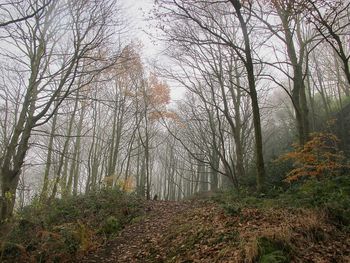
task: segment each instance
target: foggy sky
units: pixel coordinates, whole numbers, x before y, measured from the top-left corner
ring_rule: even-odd
[[[129,33],[131,39],[140,41],[143,45],[143,49],[141,52],[146,67],[150,65],[154,62],[158,63],[163,64],[164,61],[168,61],[165,55],[162,55],[162,50],[164,49],[164,45],[158,40],[153,38],[148,34],[156,34],[154,22],[147,21],[149,14],[153,8],[154,0],[120,0],[123,7],[126,13],[127,18],[129,25],[131,29]],[[173,102],[176,100],[180,100],[183,98],[185,90],[183,87],[180,87],[173,82],[168,82],[169,87],[170,85],[171,91],[171,98]]]
[[[126,13],[127,18],[129,25],[131,28],[131,39],[135,40],[139,40],[144,46],[142,54],[141,54],[145,60],[151,60],[158,59],[161,51],[161,43],[152,41],[150,36],[147,34],[155,32],[155,28],[152,28],[151,22],[147,20],[149,13],[152,9],[154,0],[120,0]]]

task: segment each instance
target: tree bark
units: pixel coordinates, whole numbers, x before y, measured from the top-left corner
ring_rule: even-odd
[[[308,141],[309,137],[310,130],[309,125],[309,113],[306,96],[305,85],[303,78],[303,58],[305,49],[305,44],[301,43],[301,48],[299,56],[299,61],[298,59],[293,37],[289,23],[290,13],[289,15],[290,10],[283,10],[277,7],[277,11],[280,18],[281,19],[284,32],[286,45],[288,56],[293,68],[293,86],[291,95],[296,117],[296,123],[298,134],[299,144],[304,145]],[[299,21],[294,22],[299,24]]]
[[[53,145],[55,134],[57,120],[58,116],[57,112],[54,113],[50,136],[49,140],[48,149],[47,155],[45,168],[44,175],[43,185],[40,196],[40,201],[42,202],[46,201],[46,200],[48,196],[49,181],[49,177],[51,166],[52,159]]]
[[[246,22],[244,20],[241,10],[242,6],[239,0],[230,0],[235,10],[240,23],[244,40],[244,45],[245,47],[244,51],[245,55],[245,59],[244,63],[247,73],[249,89],[249,93],[252,103],[253,119],[255,139],[255,143],[256,167],[257,171],[256,182],[257,192],[263,192],[265,187],[265,169],[263,153],[263,145],[261,123],[260,116],[260,112],[256,87],[253,61],[251,51],[250,40]]]

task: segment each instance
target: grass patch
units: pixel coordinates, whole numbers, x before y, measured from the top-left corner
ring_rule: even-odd
[[[279,240],[275,240],[265,237],[260,237],[257,242],[258,248],[258,254],[257,261],[260,263],[289,263],[290,261],[290,250],[289,246],[285,243]]]

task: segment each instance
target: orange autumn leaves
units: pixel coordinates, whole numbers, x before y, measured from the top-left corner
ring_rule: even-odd
[[[149,78],[149,86],[150,84],[149,93],[150,103],[156,107],[161,107],[166,105],[170,103],[170,89],[166,82],[162,81],[160,81],[158,77],[156,75],[152,74],[151,74]]]
[[[153,121],[159,120],[162,119],[166,119],[179,120],[178,116],[175,112],[171,111],[169,111],[166,107],[170,102],[170,89],[167,83],[159,80],[153,73],[149,78],[150,87],[149,92],[149,98],[150,102],[153,107],[153,109],[149,114],[149,119]]]
[[[170,103],[171,99],[169,85],[158,77],[156,73],[152,72],[148,74],[146,73],[140,54],[137,52],[141,45],[137,43],[133,43],[125,48],[122,52],[117,66],[115,70],[118,77],[119,85],[122,84],[121,90],[126,97],[134,101],[138,108],[142,104],[149,120],[153,121],[157,121],[161,119],[170,119],[177,120],[179,119],[176,113],[167,109],[167,107]]]
[[[350,169],[349,165],[345,163],[345,158],[339,150],[338,145],[339,142],[336,136],[330,133],[313,133],[310,141],[309,141],[303,146],[294,146],[294,150],[282,156],[279,160],[293,160],[295,169],[293,169],[287,174],[286,181],[290,182],[298,180],[302,178],[309,177],[319,178],[325,176],[338,174]]]

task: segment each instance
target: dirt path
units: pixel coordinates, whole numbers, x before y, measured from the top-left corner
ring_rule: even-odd
[[[159,241],[173,223],[173,219],[187,211],[193,209],[194,204],[190,202],[157,201],[149,201],[146,205],[146,215],[138,220],[140,220],[129,225],[119,233],[118,237],[110,241],[102,248],[84,257],[81,262],[91,263],[94,262],[146,262],[143,260],[155,251],[162,249],[159,246]]]

